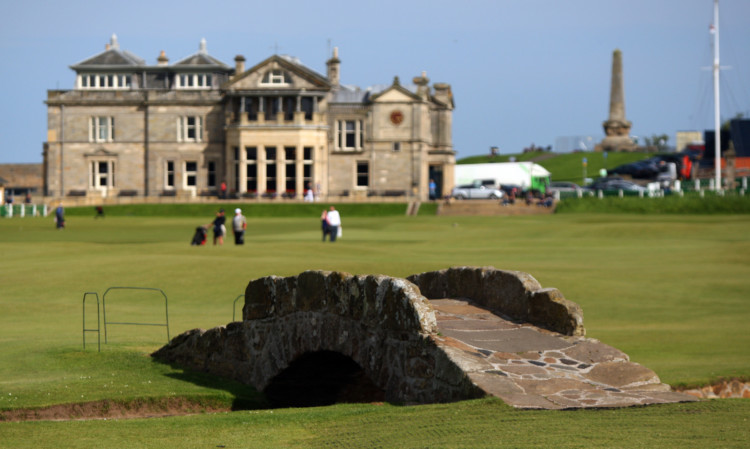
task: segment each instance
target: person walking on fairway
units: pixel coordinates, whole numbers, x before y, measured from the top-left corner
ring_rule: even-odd
[[[214,245],[218,244],[223,246],[223,240],[225,232],[225,223],[226,219],[224,209],[220,209],[215,218],[209,225],[206,225],[206,227],[212,226],[214,235],[213,242]]]
[[[64,210],[62,203],[59,203],[59,204],[55,211],[55,216],[56,228],[58,229],[62,229],[65,227]]]
[[[335,242],[338,236],[340,230],[341,224],[341,220],[339,212],[335,208],[334,206],[330,206],[330,208],[326,215],[326,219],[330,236],[330,242]]]
[[[235,245],[243,245],[245,232],[247,225],[246,218],[242,214],[240,207],[235,210],[235,216],[233,217],[232,224],[235,241]]]
[[[327,220],[327,212],[325,209],[322,211],[321,218],[322,242],[326,240],[326,237],[329,233],[329,228]]]

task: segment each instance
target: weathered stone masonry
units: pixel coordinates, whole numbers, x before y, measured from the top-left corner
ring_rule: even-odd
[[[538,281],[530,275],[522,272],[499,270],[492,267],[455,267],[449,269],[412,275],[407,279],[418,286],[424,296],[430,299],[451,298],[465,298],[502,316],[525,322],[566,335],[577,336],[585,335],[583,324],[583,314],[579,305],[564,298],[561,292],[554,288],[542,288]]]
[[[426,298],[458,297],[469,298],[510,318],[531,321],[540,326],[569,335],[583,335],[582,315],[578,306],[564,299],[556,289],[542,289],[536,280],[527,274],[485,268],[462,267],[411,276],[408,280],[378,275],[355,276],[338,272],[309,271],[287,278],[271,276],[251,281],[246,290],[242,321],[208,330],[195,329],[178,336],[154,354],[157,358],[245,383],[262,391],[278,373],[303,354],[320,351],[333,351],[349,357],[361,366],[366,375],[385,392],[385,400],[422,403],[451,401],[479,397],[485,394],[434,340],[438,335],[434,309]]]

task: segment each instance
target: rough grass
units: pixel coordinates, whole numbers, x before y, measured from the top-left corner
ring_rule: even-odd
[[[189,247],[193,231],[206,217],[114,217],[96,220],[91,216],[69,216],[67,229],[56,232],[51,218],[0,219],[2,289],[0,323],[0,410],[107,399],[127,402],[138,398],[197,397],[212,401],[259,403],[258,395],[250,388],[153,362],[147,354],[166,342],[164,329],[114,327],[99,354],[90,335],[86,352],[82,351],[82,296],[87,290],[102,294],[107,287],[121,285],[161,287],[168,295],[171,333],[225,324],[232,319],[232,303],[251,279],[272,274],[293,275],[310,268],[400,276],[458,265],[486,265],[532,273],[544,287],[556,287],[583,308],[588,335],[625,351],[635,361],[653,369],[669,384],[705,384],[718,377],[748,377],[750,337],[748,333],[750,284],[748,216],[578,214],[506,217],[351,217],[342,213],[345,238],[334,244],[320,242],[318,214],[309,217],[249,218],[249,233],[245,247]],[[2,446],[13,447],[75,447],[238,447],[492,447],[505,446],[650,447],[672,440],[671,447],[740,447],[748,441],[747,402],[727,401],[626,410],[571,412],[518,412],[492,400],[424,407],[342,406],[316,409],[233,413],[220,415],[121,422],[1,423]]]

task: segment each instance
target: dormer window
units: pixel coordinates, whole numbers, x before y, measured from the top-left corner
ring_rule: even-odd
[[[78,87],[81,89],[130,89],[132,84],[132,77],[128,74],[78,74]]]
[[[273,85],[291,85],[291,79],[287,72],[280,69],[271,69],[265,73],[264,78],[263,76],[262,84]]]
[[[176,88],[181,89],[208,89],[212,87],[212,75],[203,73],[186,73],[177,75],[176,80]]]

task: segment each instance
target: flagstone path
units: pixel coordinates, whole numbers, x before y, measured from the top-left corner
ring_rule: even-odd
[[[435,311],[439,330],[436,342],[468,375],[480,388],[517,408],[554,409],[602,407],[621,407],[651,404],[695,401],[696,397],[672,391],[669,385],[662,383],[654,371],[629,360],[626,353],[591,338],[567,336],[526,324],[509,321],[460,299],[436,299],[430,301]]]

